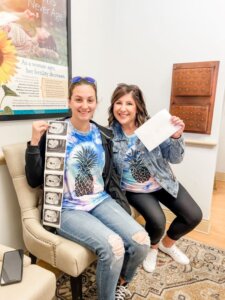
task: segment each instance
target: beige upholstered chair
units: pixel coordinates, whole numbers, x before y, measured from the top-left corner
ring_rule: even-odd
[[[30,300],[51,300],[55,298],[56,280],[55,275],[51,272],[36,265],[31,265],[30,262],[31,261],[29,257],[25,255],[24,257],[23,270],[23,275],[22,282],[18,283],[0,287],[0,299],[4,300],[8,299],[25,300],[23,299]],[[13,249],[0,244],[0,269],[1,271],[3,255],[7,251],[11,251]]]
[[[85,248],[58,235],[52,233],[44,229],[41,224],[40,216],[40,212],[38,208],[38,199],[41,193],[40,188],[31,188],[28,184],[25,175],[25,152],[26,146],[25,142],[20,144],[15,144],[2,147],[8,169],[16,192],[20,207],[24,242],[28,251],[35,257],[44,261],[70,275],[73,300],[82,299],[82,287],[81,274],[96,258],[94,254]]]
[[[58,235],[52,233],[44,229],[41,224],[40,215],[40,211],[38,208],[38,202],[41,192],[40,188],[31,188],[28,184],[25,175],[25,155],[26,143],[22,143],[20,144],[15,144],[2,147],[6,162],[17,196],[21,210],[21,216],[24,242],[28,251],[33,256],[44,261],[70,275],[73,300],[82,299],[82,285],[81,274],[96,258],[93,253],[77,243],[70,241]],[[132,211],[133,217],[135,218],[139,215],[133,208]]]

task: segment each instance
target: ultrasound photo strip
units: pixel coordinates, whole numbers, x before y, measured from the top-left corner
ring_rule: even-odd
[[[66,122],[62,121],[50,121],[48,122],[49,126],[49,127],[47,131],[47,135],[55,135],[66,136],[67,134],[67,126],[68,124]]]
[[[61,214],[63,194],[64,178],[64,167],[65,161],[66,143],[68,124],[63,121],[49,121],[49,127],[46,133],[46,155],[45,159],[44,182],[44,194],[43,217],[43,224],[46,225],[59,228],[61,221]]]
[[[43,218],[44,224],[53,227],[58,227],[60,226],[61,218],[61,211],[53,209],[48,208],[44,208],[43,213]]]
[[[46,174],[45,172],[44,181],[44,186],[47,187],[57,188],[62,189],[63,187],[63,175],[59,174]]]
[[[46,140],[46,150],[47,152],[56,153],[65,153],[66,147],[66,140],[61,138],[52,138],[52,136],[50,137]]]
[[[44,193],[44,202],[45,200],[44,204],[50,206],[52,206],[61,207],[63,195],[63,193],[61,192],[49,190],[46,190]]]
[[[49,157],[47,154],[46,159],[46,170],[50,170],[63,171],[64,169],[64,157],[54,156],[50,155]]]

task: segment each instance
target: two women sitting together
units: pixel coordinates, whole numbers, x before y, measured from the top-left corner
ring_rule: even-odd
[[[97,88],[96,81],[90,77],[74,77],[71,81],[68,104],[71,111],[71,116],[64,119],[68,126],[66,140],[63,197],[61,216],[61,226],[57,230],[57,234],[76,242],[93,251],[98,258],[96,276],[98,300],[122,300],[130,296],[128,284],[134,276],[138,266],[142,264],[145,271],[153,272],[156,266],[158,249],[169,255],[172,259],[181,264],[189,264],[189,258],[175,245],[176,241],[193,229],[202,220],[202,211],[186,190],[177,180],[171,170],[169,163],[181,163],[184,153],[184,143],[182,135],[185,126],[182,120],[175,116],[171,116],[171,123],[179,126],[179,130],[152,151],[148,151],[135,134],[135,130],[149,119],[142,92],[137,85],[119,84],[112,95],[109,111],[109,128],[103,127],[91,120],[97,106]],[[32,128],[32,137],[26,149],[26,175],[29,184],[33,187],[43,184],[44,180],[46,137],[46,132],[49,127],[49,123],[42,121],[34,121]],[[170,209],[176,216],[164,236],[166,220],[160,203]],[[130,216],[130,204],[143,216],[146,222],[145,229]]]

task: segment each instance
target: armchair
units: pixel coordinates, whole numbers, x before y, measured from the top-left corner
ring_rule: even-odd
[[[96,258],[93,253],[77,243],[70,241],[58,235],[52,233],[44,229],[41,223],[40,212],[38,205],[39,199],[41,192],[40,188],[33,189],[28,185],[25,174],[25,155],[26,143],[20,143],[2,147],[6,162],[16,193],[21,211],[21,217],[24,243],[34,262],[36,257],[46,262],[64,272],[70,275],[71,288],[73,300],[82,300],[82,287],[81,274]]]

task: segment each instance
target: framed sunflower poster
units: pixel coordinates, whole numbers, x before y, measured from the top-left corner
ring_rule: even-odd
[[[44,118],[63,116],[69,112],[67,104],[68,94],[68,80],[71,74],[70,15],[70,0],[0,0],[0,120],[14,120]]]

